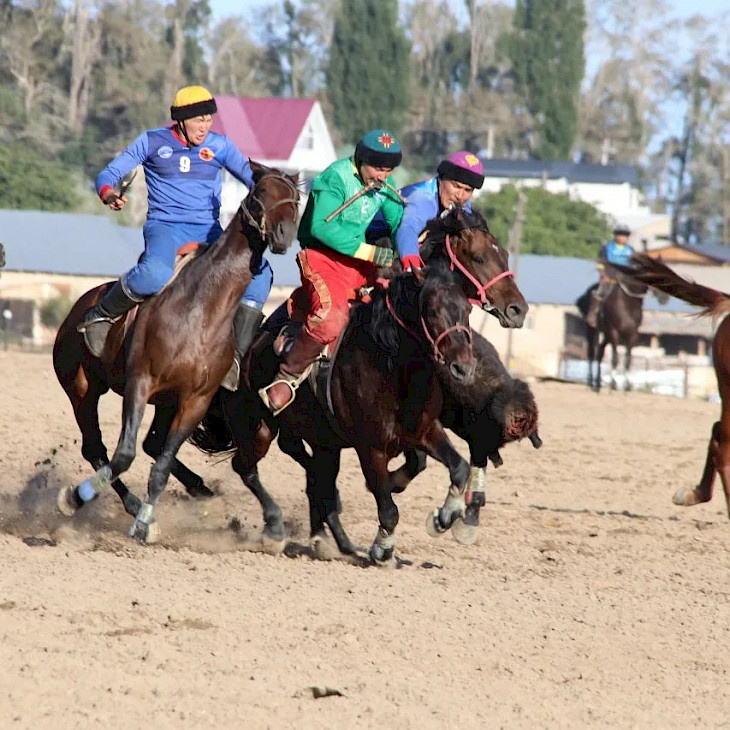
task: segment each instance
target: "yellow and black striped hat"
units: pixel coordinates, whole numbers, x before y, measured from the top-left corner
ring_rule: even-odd
[[[172,105],[170,109],[171,119],[175,121],[181,121],[199,116],[216,113],[217,107],[215,100],[211,93],[205,88],[201,86],[188,86],[180,89],[175,95]]]

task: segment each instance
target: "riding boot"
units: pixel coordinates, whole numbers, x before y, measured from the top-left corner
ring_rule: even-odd
[[[240,367],[242,360],[253,340],[264,318],[263,311],[244,303],[239,303],[233,320],[235,344],[235,350],[233,362],[221,385],[228,390],[236,391],[239,385]]]
[[[295,398],[297,389],[309,374],[312,365],[322,352],[324,346],[309,335],[303,328],[287,350],[287,343],[275,343],[275,348],[280,352],[285,352],[283,361],[275,378],[272,383],[258,391],[265,405],[276,415],[290,405]]]
[[[86,345],[91,354],[96,357],[100,357],[110,330],[114,323],[143,300],[143,298],[136,298],[127,290],[120,279],[111,287],[97,305],[88,310],[81,321],[77,326],[77,331],[83,333]]]

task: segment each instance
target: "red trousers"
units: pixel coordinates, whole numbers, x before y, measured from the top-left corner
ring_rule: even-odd
[[[301,274],[302,286],[295,290],[291,297],[291,312],[293,318],[304,323],[304,328],[311,337],[324,345],[328,345],[335,341],[346,325],[349,315],[350,302],[354,300],[356,293],[361,287],[374,285],[378,269],[373,263],[353,258],[332,250],[305,249],[298,254],[297,259]]]

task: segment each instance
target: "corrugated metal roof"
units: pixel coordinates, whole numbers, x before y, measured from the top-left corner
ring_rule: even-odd
[[[108,217],[67,213],[11,210],[0,210],[0,239],[5,246],[7,260],[5,270],[97,276],[118,276],[134,265],[143,248],[142,229],[120,226]]]
[[[257,160],[286,160],[290,158],[292,151],[315,102],[315,99],[299,98],[248,97],[216,96],[218,111],[214,118],[212,130],[225,135],[248,157]]]
[[[0,239],[5,245],[7,262],[4,270],[56,273],[74,275],[119,276],[134,265],[143,248],[142,229],[119,226],[111,219],[101,216],[31,211],[0,210]],[[529,304],[571,305],[598,277],[595,261],[574,258],[523,254],[517,265],[517,283]],[[273,269],[275,284],[281,286],[298,286],[301,280],[295,258],[300,246],[296,241],[285,255],[266,255]],[[644,308],[670,312],[692,312],[697,310],[673,297],[664,306],[650,295]],[[715,288],[730,288],[722,283],[728,269],[715,269],[717,283],[706,283]],[[707,281],[710,272],[707,267],[698,267],[697,278]],[[676,269],[684,276],[683,266]]]
[[[629,183],[635,187],[638,183],[638,173],[635,167],[628,165],[608,165],[577,163],[561,161],[519,160],[500,158],[482,158],[486,177],[525,178],[539,179],[544,177],[548,179],[566,178],[570,182],[609,183],[614,184]]]

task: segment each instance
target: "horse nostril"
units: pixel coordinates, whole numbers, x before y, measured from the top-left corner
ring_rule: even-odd
[[[466,365],[460,362],[454,362],[450,364],[449,368],[451,375],[456,381],[468,383],[473,379],[476,368],[476,361],[473,359]]]
[[[513,304],[515,303],[508,305],[505,312],[508,319],[521,325],[524,321],[528,309],[520,304]]]

